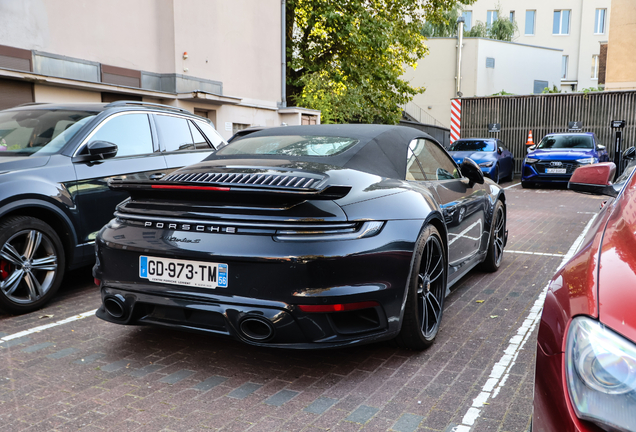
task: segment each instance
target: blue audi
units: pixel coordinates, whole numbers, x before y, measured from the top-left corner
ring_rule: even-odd
[[[531,146],[523,162],[521,183],[524,188],[531,187],[538,183],[567,183],[575,169],[581,166],[601,162],[610,161],[606,148],[599,143],[594,133],[588,132],[580,132],[578,133],[556,133],[545,135],[537,146]]]
[[[502,141],[494,138],[469,138],[455,141],[449,149],[449,153],[458,165],[462,163],[464,158],[468,157],[478,164],[484,174],[499,184],[500,179],[511,181],[514,175],[514,157],[512,153],[505,148]]]

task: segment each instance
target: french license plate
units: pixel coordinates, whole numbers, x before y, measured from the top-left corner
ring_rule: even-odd
[[[565,174],[567,171],[567,169],[565,168],[546,168],[546,173],[549,174]]]
[[[186,286],[208,288],[227,288],[228,284],[228,265],[225,264],[164,258],[145,256],[140,256],[139,269],[139,276],[152,282],[172,284]]]

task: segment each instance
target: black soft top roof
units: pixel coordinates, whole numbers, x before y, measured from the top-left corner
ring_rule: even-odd
[[[409,143],[415,138],[424,138],[437,142],[433,137],[413,127],[364,124],[341,124],[339,125],[319,125],[278,127],[255,132],[241,140],[246,140],[252,137],[281,136],[322,136],[345,137],[355,139],[359,142],[342,153],[331,156],[310,156],[294,157],[278,155],[250,155],[250,159],[284,159],[317,162],[361,171],[385,177],[392,178],[404,179],[406,174],[407,151]],[[225,158],[221,155],[211,155],[207,160]]]

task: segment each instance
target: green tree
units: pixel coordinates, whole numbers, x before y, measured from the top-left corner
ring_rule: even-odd
[[[370,122],[397,123],[401,115],[400,106],[412,99],[413,95],[423,92],[424,88],[415,88],[401,78],[408,66],[415,67],[418,60],[426,55],[425,37],[420,32],[425,20],[434,23],[447,22],[444,13],[456,6],[458,0],[430,0],[423,2],[416,0],[286,0],[287,50],[287,99],[295,104],[322,110],[324,122]],[[459,0],[466,5],[475,0]]]

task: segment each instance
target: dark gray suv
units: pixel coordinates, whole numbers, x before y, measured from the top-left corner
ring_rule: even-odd
[[[60,284],[65,270],[94,263],[93,241],[101,227],[111,219],[116,205],[126,198],[127,194],[110,190],[106,182],[113,177],[144,179],[158,179],[178,168],[201,161],[225,143],[208,120],[180,109],[162,105],[128,101],[120,101],[106,104],[33,104],[0,111],[0,309],[14,313],[23,313],[39,309],[54,295]]]

